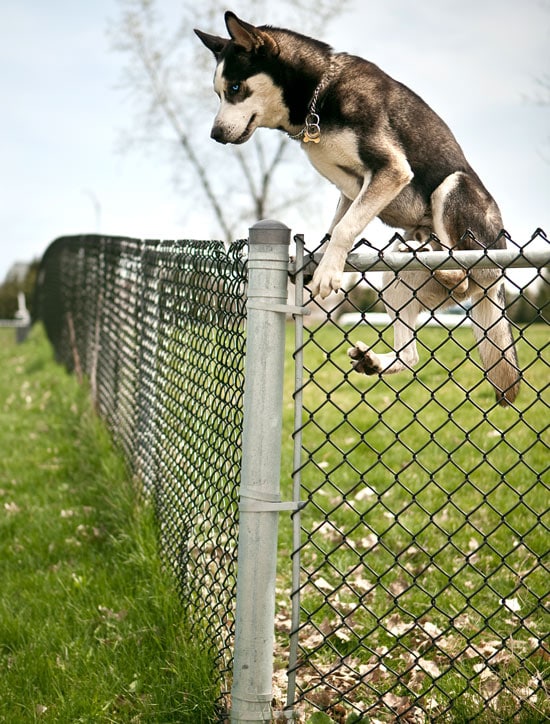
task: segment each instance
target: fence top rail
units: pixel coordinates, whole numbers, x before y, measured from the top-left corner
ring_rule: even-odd
[[[519,249],[486,249],[482,251],[446,251],[388,252],[371,249],[364,251],[352,251],[348,256],[345,271],[384,271],[419,270],[489,268],[522,268],[535,267],[540,268],[550,265],[550,243],[546,248],[530,249],[526,247]],[[322,252],[310,253],[303,268],[304,272],[312,273],[322,258]],[[296,273],[296,264],[293,260],[290,264],[290,273]]]

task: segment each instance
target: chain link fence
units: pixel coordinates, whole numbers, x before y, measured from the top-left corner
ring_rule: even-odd
[[[280,517],[274,702],[262,688],[258,701],[278,718],[319,723],[548,721],[548,559],[549,543],[548,406],[548,240],[540,229],[526,246],[470,257],[433,251],[429,254],[356,249],[349,258],[346,291],[323,303],[305,296],[312,315],[287,326],[287,336],[295,334],[295,370],[287,374],[287,395],[283,412],[283,494],[290,503],[249,490],[239,504],[242,447],[246,305],[248,273],[244,241],[227,250],[218,242],[164,242],[95,236],[59,238],[42,260],[37,289],[37,309],[60,361],[79,376],[87,375],[94,401],[157,510],[162,556],[175,573],[197,637],[211,650],[220,678],[220,722],[228,713],[232,680],[236,579],[236,541],[239,515]],[[474,268],[467,278],[488,279],[475,273],[475,267],[497,269],[477,303],[492,299],[492,316],[476,314],[466,296],[455,290],[452,310],[439,305],[411,321],[408,311],[443,269]],[[511,319],[513,337],[500,344],[514,369],[516,348],[522,388],[515,400],[516,380],[498,387],[499,354],[481,364],[478,350],[488,339],[495,349],[503,313]],[[267,296],[248,305],[257,314],[282,315],[303,306],[303,275],[314,269],[314,261],[303,262],[302,240],[297,237],[297,262],[289,267],[297,282],[294,309],[267,289]],[[369,353],[404,368],[399,374],[379,374]],[[397,283],[406,289],[398,305],[391,293]],[[507,299],[491,292],[506,278]],[[250,590],[247,605],[253,609],[257,592]],[[248,439],[254,443],[256,431],[249,423]],[[296,407],[288,406],[293,384]]]
[[[230,689],[236,572],[237,507],[241,449],[246,270],[242,243],[237,242],[226,252],[220,242],[165,242],[95,236],[58,238],[46,252],[39,271],[37,291],[37,317],[42,320],[60,362],[79,376],[87,375],[95,405],[124,452],[134,474],[156,506],[162,557],[176,574],[182,601],[189,612],[194,635],[210,651],[219,673],[222,698]]]
[[[470,285],[482,263],[497,267],[477,301],[448,289],[445,303],[420,314],[417,325],[408,312],[449,261],[448,254],[398,254],[404,240],[397,238],[392,248],[379,254],[363,243],[348,259],[347,291],[326,301],[310,300],[313,315],[297,336],[297,400],[295,495],[307,504],[294,515],[294,582],[287,718],[319,722],[543,722],[550,718],[548,625],[549,581],[549,357],[550,280],[545,268],[503,269],[479,253],[468,259]],[[502,391],[491,387],[491,366],[481,364],[479,349],[487,339],[501,348],[489,364],[495,369],[515,343],[505,335],[494,335],[505,314],[511,319],[522,384],[517,400],[502,408]],[[548,239],[539,229],[529,244],[518,250],[509,238],[507,251],[499,251],[493,259],[524,266],[530,251],[542,250],[541,263],[548,263]],[[404,371],[380,373],[362,361],[373,351],[379,360],[388,360],[393,349]],[[418,362],[399,326],[415,327]],[[493,297],[492,314],[477,315],[475,306]],[[506,277],[507,299],[490,291]],[[290,625],[283,615],[278,621],[283,643]],[[394,271],[372,271],[394,265]],[[289,585],[283,575],[280,590]]]

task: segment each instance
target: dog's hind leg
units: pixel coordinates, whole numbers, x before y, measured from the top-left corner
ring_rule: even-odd
[[[474,268],[457,287],[450,287],[451,277],[444,277],[446,271],[435,272],[434,276],[456,296],[464,283],[469,286],[467,295],[472,297],[471,317],[478,349],[487,377],[495,390],[497,402],[504,406],[513,403],[518,394],[521,374],[519,370],[514,340],[509,322],[505,313],[506,301],[502,271],[496,268],[478,269]],[[502,220],[496,203],[474,176],[458,171],[445,179],[432,195],[432,208],[434,229],[444,247],[464,249],[505,248],[506,242],[501,234]]]
[[[480,357],[488,379],[494,388],[497,402],[503,407],[513,403],[519,391],[521,375],[519,368],[513,335],[510,324],[505,315],[505,308],[506,304],[504,282],[499,280],[489,288],[472,295],[472,305],[470,313],[474,335]]]
[[[468,229],[468,222],[465,218],[463,224],[458,219],[457,207],[460,202],[470,210],[475,204],[470,205],[465,197],[456,202],[455,197],[460,191],[463,180],[468,178],[460,171],[447,177],[433,193],[431,199],[434,230],[442,246],[447,249],[464,248],[460,242],[462,237]],[[466,295],[468,291],[468,276],[466,271],[462,269],[453,269],[449,270],[435,270],[434,276],[443,286],[461,296]]]
[[[383,295],[385,306],[391,318],[394,331],[394,352],[378,354],[371,350],[363,342],[358,342],[355,347],[349,349],[348,354],[351,359],[354,371],[368,375],[379,374],[391,374],[412,369],[418,361],[418,354],[416,345],[415,330],[417,317],[422,308],[414,293],[413,287],[396,277],[384,288]]]

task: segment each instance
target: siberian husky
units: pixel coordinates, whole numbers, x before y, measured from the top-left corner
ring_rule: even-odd
[[[468,162],[449,128],[420,97],[367,60],[344,53],[335,53],[327,44],[286,29],[248,24],[229,11],[224,15],[229,39],[194,31],[217,60],[213,86],[221,101],[210,136],[220,143],[243,144],[260,127],[279,129],[300,143],[314,167],[340,190],[340,199],[326,238],[323,255],[309,289],[323,298],[341,287],[345,260],[355,240],[374,217],[404,231],[400,250],[505,248],[500,209]],[[392,374],[412,367],[418,362],[414,331],[418,312],[470,299],[473,329],[482,362],[501,406],[513,403],[519,390],[519,371],[512,332],[505,314],[505,297],[502,273],[498,269],[417,271],[402,272],[386,286],[382,296],[394,324],[394,352],[378,355],[360,342],[348,352],[355,370],[367,374]]]

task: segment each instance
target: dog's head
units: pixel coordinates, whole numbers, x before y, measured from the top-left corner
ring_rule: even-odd
[[[225,15],[225,22],[230,38],[226,39],[195,30],[195,32],[207,48],[212,51],[217,61],[214,79],[214,89],[220,99],[220,106],[212,128],[211,137],[221,143],[241,144],[248,140],[258,127],[280,128],[288,125],[288,110],[285,106],[281,87],[276,84],[271,69],[280,51],[277,41],[269,29],[256,27],[239,19],[234,13],[227,11]]]

